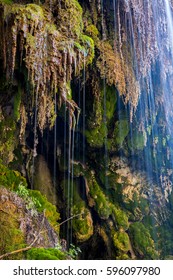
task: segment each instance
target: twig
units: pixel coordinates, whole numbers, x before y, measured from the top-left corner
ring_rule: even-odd
[[[41,228],[38,233],[34,240],[33,241],[30,245],[24,248],[18,249],[14,251],[7,253],[4,254],[0,256],[0,259],[3,259],[5,257],[18,253],[26,251],[32,248],[33,244],[34,245],[38,238],[41,233],[45,232],[46,231],[41,231],[41,229],[42,229],[45,217],[45,213],[42,214],[44,214],[41,224]]]
[[[30,250],[37,240],[40,234],[47,231],[48,230],[43,231],[42,232],[40,228],[40,230],[38,234],[35,238],[33,242],[28,246],[24,248],[19,249],[8,253],[6,253],[0,256],[0,259],[2,259],[8,256],[22,252]],[[81,214],[77,214],[65,220],[61,223],[58,225],[60,226],[65,223],[74,218],[79,216],[83,214],[84,213],[79,213]],[[45,212],[43,218],[43,219],[41,223],[41,228],[43,227],[44,217],[45,219]]]
[[[84,213],[79,213],[81,214],[77,214],[73,216],[72,216],[69,218],[60,223],[59,226],[60,226],[65,223],[74,218],[79,216],[83,214]]]

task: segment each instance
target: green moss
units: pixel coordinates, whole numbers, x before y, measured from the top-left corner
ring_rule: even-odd
[[[112,145],[120,146],[120,148],[123,144],[123,143],[129,132],[129,124],[127,119],[120,119],[122,120],[118,120],[115,124],[115,126],[112,139],[113,139],[112,141]]]
[[[87,142],[93,147],[98,147],[98,148],[103,146],[108,133],[108,128],[110,127],[112,119],[113,119],[115,110],[116,108],[117,97],[115,87],[106,86],[105,88],[103,84],[102,85],[100,90],[100,94],[99,98],[97,97],[94,98],[93,108],[93,112],[94,113],[90,114],[90,117],[88,121],[88,128],[85,132],[86,138],[87,138]],[[104,104],[104,94],[106,98],[106,104]],[[106,111],[106,122],[105,124],[104,117]],[[104,107],[106,106],[105,111],[104,113]]]
[[[11,190],[17,191],[18,187],[20,184],[21,183],[25,186],[27,185],[26,180],[25,178],[21,176],[21,174],[17,171],[11,170],[5,166],[1,163],[0,164],[0,185],[5,187]]]
[[[87,65],[92,63],[95,53],[94,50],[95,45],[94,47],[94,42],[92,38],[86,35],[82,34],[80,37],[81,42],[85,49],[85,53],[84,54],[86,58],[86,63]]]
[[[92,219],[91,214],[86,204],[86,203],[81,197],[82,189],[81,191],[80,181],[74,179],[73,184],[70,185],[70,189],[72,192],[72,196],[74,196],[69,198],[71,199],[69,202],[68,193],[68,182],[63,180],[62,184],[65,190],[65,195],[67,203],[71,203],[71,216],[75,216],[72,220],[73,233],[75,237],[78,242],[83,242],[87,240],[92,236],[93,232],[93,223]]]
[[[33,202],[34,207],[36,207],[37,211],[40,212],[45,212],[45,215],[48,220],[53,227],[54,227],[58,232],[59,228],[57,221],[59,220],[60,216],[56,209],[56,207],[48,201],[46,197],[42,195],[39,191],[34,190],[30,190],[26,188],[27,186],[26,179],[23,177],[21,175],[18,171],[11,170],[2,164],[0,162],[0,186],[3,186],[11,190],[18,192],[20,192],[20,185],[24,186],[25,190],[25,197],[26,197],[30,198]]]
[[[140,222],[136,222],[136,223],[131,224],[129,228],[129,233],[133,244],[133,248],[140,258],[151,259],[157,259],[158,257],[158,253],[155,249],[154,243],[153,239],[152,239],[148,229],[141,223]]]
[[[75,37],[79,37],[83,29],[82,12],[82,8],[77,0],[62,0],[61,3],[61,5],[57,5],[57,15],[58,13],[57,20],[57,25],[60,31],[68,36]]]
[[[129,226],[128,218],[126,213],[118,207],[115,207],[113,204],[112,209],[112,215],[113,219],[117,225],[119,229],[120,228],[123,228],[125,231],[128,230]]]
[[[115,247],[120,251],[124,253],[127,253],[129,251],[130,247],[130,242],[129,237],[127,233],[123,231],[118,231],[120,232],[115,232],[113,235],[113,242]]]
[[[100,127],[98,127],[94,129],[90,130],[86,130],[85,133],[85,134],[87,141],[91,146],[96,147],[102,147],[104,143],[104,140],[107,134],[107,128],[105,124],[106,123],[101,123]]]
[[[0,255],[22,248],[26,246],[23,233],[21,231],[19,228],[19,224],[17,221],[17,214],[16,216],[12,215],[14,214],[9,212],[11,211],[10,205],[10,201],[9,200],[8,206],[7,213],[2,211],[2,213],[0,210],[0,233],[1,231],[0,238]],[[8,257],[4,258],[7,259],[20,259],[24,258],[23,253],[17,253],[19,254],[12,255]]]
[[[70,100],[72,99],[72,91],[70,81],[66,84],[66,85],[67,99]]]
[[[80,162],[73,165],[74,172],[74,176],[77,177],[84,175],[84,170],[81,163]]]
[[[19,121],[20,117],[20,112],[21,96],[22,96],[21,87],[19,83],[18,87],[18,91],[14,97],[14,117],[15,121]]]
[[[56,207],[48,201],[46,197],[42,195],[39,191],[33,190],[28,190],[29,194],[30,197],[35,200],[39,202],[39,203],[36,204],[37,211],[42,212],[44,212],[46,217],[54,229],[58,231],[59,229],[59,225],[58,227],[57,221],[59,220],[60,216],[56,209]]]
[[[92,236],[93,232],[93,225],[91,215],[88,209],[86,207],[84,202],[82,207],[82,205],[79,201],[77,204],[76,202],[72,208],[72,211],[73,215],[77,214],[81,214],[73,219],[72,221],[72,225],[74,233],[75,236],[78,242],[83,242],[87,240]]]
[[[36,45],[35,38],[32,34],[28,33],[27,34],[26,39],[26,43],[28,46],[32,46],[32,48],[36,48]]]
[[[84,46],[83,46],[78,42],[75,41],[74,44],[75,48],[80,52],[84,54],[85,53],[85,49]]]
[[[99,32],[96,26],[92,24],[90,25],[88,25],[86,29],[86,33],[95,41],[93,42],[97,42],[98,38]]]
[[[28,5],[24,6],[24,11],[23,11],[25,15],[28,19],[32,19],[33,21],[38,20],[36,21],[41,20],[45,19],[44,18],[44,10],[41,6],[34,4],[26,4]],[[22,9],[20,5],[19,9]]]
[[[0,3],[7,4],[12,4],[13,2],[13,0],[0,0]]]
[[[30,260],[66,260],[67,258],[67,257],[66,253],[54,248],[31,248],[27,253],[27,259]]]
[[[109,219],[107,218],[111,215],[112,211],[111,205],[108,199],[105,195],[103,191],[102,191],[95,178],[94,175],[90,174],[87,175],[87,176],[89,187],[89,196],[93,199],[94,203],[94,207],[96,211],[100,217],[100,218],[105,219]]]
[[[117,99],[117,95],[116,90],[114,86],[106,86],[106,114],[107,121],[108,125],[109,123],[114,116],[115,111],[116,107]],[[103,97],[103,92],[102,95]],[[104,89],[103,90],[104,92]]]

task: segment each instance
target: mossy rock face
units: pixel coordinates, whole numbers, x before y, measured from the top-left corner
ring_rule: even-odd
[[[91,131],[87,130],[85,133],[85,134],[88,144],[89,142],[92,147],[98,147],[96,148],[102,147],[104,143],[104,139],[106,138],[107,132],[107,128],[105,124],[104,123],[100,123],[102,124],[97,128],[96,128]]]
[[[33,246],[38,247],[54,247],[58,241],[58,237],[54,230],[51,227],[45,216],[41,213],[38,213],[34,208],[30,208],[28,202],[27,202],[17,194],[6,189],[1,187],[0,190],[0,207],[1,211],[0,220],[1,238],[0,247],[0,254],[7,253],[21,248],[26,247],[31,244],[35,240]],[[9,259],[13,258],[22,259],[26,257],[22,252],[21,254],[9,256]],[[35,239],[37,235],[37,239]]]
[[[130,242],[129,237],[127,233],[123,231],[118,231],[120,232],[115,232],[113,235],[113,243],[116,249],[117,248],[120,252],[124,253],[127,253],[130,249]]]
[[[71,193],[72,191],[73,197],[68,198],[68,182],[63,180],[62,185],[64,186],[65,190],[65,195],[67,203],[67,204],[70,203],[71,211],[71,215],[73,218],[71,221],[71,225],[73,229],[73,234],[77,241],[78,242],[83,242],[88,240],[93,234],[93,222],[91,214],[84,199],[83,200],[81,196],[82,192],[80,187],[80,183],[78,180],[74,180],[73,184],[74,185],[70,184],[70,191]]]
[[[87,26],[85,32],[86,30],[86,32],[94,41],[95,42],[97,43],[98,42],[98,38],[99,32],[96,26],[92,24],[91,24]]]
[[[27,186],[26,179],[23,177],[21,175],[18,171],[12,170],[7,167],[1,163],[0,164],[0,185],[15,191],[17,190],[19,185],[22,184],[23,186]]]
[[[1,107],[0,109],[0,133],[1,137],[0,142],[0,154],[1,158],[5,164],[7,164],[13,161],[14,157],[14,150],[17,144],[16,125],[16,124],[13,117],[2,113]],[[10,109],[10,105],[8,110],[13,110],[11,109]],[[8,109],[8,108],[6,108],[6,112]]]
[[[74,187],[74,196],[72,210],[72,214],[75,215],[80,215],[78,216],[72,220],[72,225],[74,232],[74,234],[78,242],[83,242],[89,239],[93,234],[93,222],[91,214],[88,208],[86,203],[81,197],[80,183],[77,180],[76,183]]]
[[[3,5],[1,8],[3,16],[1,22],[3,35],[3,46],[9,50],[2,58],[6,72],[7,81],[13,81],[14,73],[22,71],[22,76],[26,72],[24,84],[29,84],[30,92],[32,96],[28,105],[21,104],[21,97],[27,98],[21,95],[20,89],[14,99],[14,114],[16,121],[20,120],[18,112],[19,106],[25,106],[26,115],[30,118],[29,111],[36,105],[37,115],[37,125],[42,133],[47,125],[53,126],[56,118],[55,113],[55,94],[58,94],[59,105],[66,103],[66,106],[70,113],[71,118],[75,123],[74,116],[74,111],[79,109],[77,105],[69,95],[69,84],[73,76],[79,76],[82,69],[89,64],[91,64],[94,57],[94,41],[88,36],[83,33],[82,14],[82,8],[77,1],[63,0],[57,7],[57,22],[53,23],[53,14],[45,6],[41,6],[34,4],[18,5],[20,4],[9,5]],[[3,23],[8,19],[8,27]],[[54,6],[55,15],[56,11]],[[30,105],[32,108],[28,108]]]
[[[41,191],[33,190],[28,190],[29,195],[35,202],[36,200],[36,207],[37,211],[41,213],[44,212],[44,214],[47,219],[51,225],[56,231],[57,232],[59,232],[59,226],[57,222],[58,222],[60,218],[60,214],[57,211],[56,206],[51,203],[47,200],[46,196],[44,196],[39,192]]]
[[[116,120],[113,133],[112,138],[108,140],[108,149],[111,151],[118,150],[123,147],[124,142],[129,133],[130,128],[129,125],[129,120],[127,119],[121,119],[117,121]]]
[[[119,208],[120,207],[115,207],[113,204],[112,209],[112,215],[113,219],[117,225],[119,229],[128,230],[129,226],[128,217],[125,211]]]
[[[57,16],[56,18],[57,22],[57,26],[59,26],[60,31],[66,35],[67,36],[79,37],[83,29],[82,12],[82,8],[77,0],[62,0],[61,3],[62,4],[58,4],[55,10],[57,12]]]
[[[87,194],[90,208],[91,207],[94,207],[95,210],[100,217],[101,219],[106,220],[111,215],[112,211],[111,204],[106,196],[98,184],[92,171],[88,173],[86,179],[87,177],[88,187],[88,194]]]
[[[77,205],[77,203],[72,207],[72,211],[74,214],[77,213],[82,214],[78,217],[74,218],[72,222],[72,226],[74,231],[74,234],[78,242],[83,242],[89,239],[93,234],[93,222],[90,211],[84,206],[82,208],[82,206],[79,202]]]
[[[26,246],[25,242],[26,243],[24,234],[20,229],[20,223],[18,219],[17,210],[13,202],[9,200],[10,201],[4,203],[4,198],[6,201],[7,196],[7,192],[4,191],[4,189],[0,189],[0,233],[1,231],[0,238],[0,255],[14,251],[18,249],[20,249]],[[6,259],[22,259],[24,258],[24,254],[22,252],[11,256],[7,256]]]
[[[136,253],[140,258],[149,259],[157,259],[158,257],[158,253],[155,248],[153,239],[152,239],[148,229],[141,223],[140,222],[136,222],[136,223],[131,224],[129,228],[129,232],[132,242],[134,250]]]
[[[39,213],[37,212],[42,213],[44,212],[45,217],[46,217],[52,226],[57,232],[59,231],[59,227],[57,221],[59,220],[60,216],[56,209],[55,205],[51,204],[44,195],[41,194],[40,191],[27,189],[27,185],[26,180],[18,171],[12,170],[0,163],[0,186],[6,187],[8,189],[17,193],[25,202],[27,209],[32,212],[33,215]]]
[[[110,123],[114,116],[115,108],[116,110],[117,95],[116,90],[113,86],[111,87],[107,85],[102,84],[99,89],[98,95],[94,96],[93,105],[93,113],[90,114],[89,119],[87,122],[88,124],[88,128],[85,132],[85,134],[87,141],[90,145],[91,147],[95,147],[98,148],[103,146],[105,142],[105,139],[107,139],[108,131],[109,126],[110,128]]]

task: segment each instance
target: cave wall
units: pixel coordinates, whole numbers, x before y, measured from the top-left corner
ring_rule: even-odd
[[[61,218],[57,225],[70,217],[74,217],[58,229],[58,237],[67,241],[67,248],[71,242],[80,247],[82,251],[78,258],[127,259],[150,259],[165,258],[172,253],[172,239],[169,235],[171,218],[172,200],[171,170],[162,172],[162,188],[154,173],[149,177],[144,166],[140,163],[149,149],[153,152],[150,159],[154,165],[154,148],[166,150],[169,139],[162,140],[164,131],[164,116],[160,122],[160,138],[153,143],[150,136],[154,122],[149,122],[148,107],[144,108],[143,115],[140,115],[141,103],[145,102],[147,93],[141,86],[141,79],[146,85],[148,74],[153,69],[153,80],[156,80],[156,71],[161,71],[155,30],[154,13],[150,1],[122,1],[80,1],[72,0],[46,1],[42,3],[23,1],[8,2],[0,0],[0,69],[1,73],[0,90],[0,128],[1,134],[0,145],[1,169],[18,170],[27,180],[28,188],[39,190],[52,203],[56,206]],[[1,186],[12,185],[18,175],[8,182],[7,172],[1,172]],[[162,106],[160,102],[156,102],[155,119],[159,118],[158,112]],[[163,162],[169,166],[169,159],[164,156],[159,159],[160,166]],[[165,233],[169,238],[163,249]],[[164,51],[167,47],[166,39],[162,47]],[[158,91],[159,101],[163,93]],[[155,89],[159,88],[160,84],[156,82]],[[161,37],[166,36],[163,28]],[[48,211],[48,217],[55,214]],[[158,13],[163,14],[162,7]],[[165,76],[169,69],[165,68]],[[85,253],[89,250],[90,254]]]

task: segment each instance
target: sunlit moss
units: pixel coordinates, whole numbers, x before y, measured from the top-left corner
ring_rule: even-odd
[[[92,38],[86,35],[82,34],[80,37],[83,47],[84,45],[85,51],[84,55],[87,59],[86,60],[87,64],[91,64],[93,60],[95,54],[94,49],[94,42]]]
[[[113,235],[113,241],[114,245],[118,250],[123,252],[126,253],[129,251],[130,247],[130,242],[129,237],[127,233],[123,231],[118,231],[120,232],[115,232]]]
[[[21,183],[25,186],[27,185],[26,180],[25,178],[21,176],[21,174],[17,171],[11,170],[1,163],[0,164],[0,185],[5,187],[11,190],[17,191],[15,190],[17,190],[20,183]]]
[[[77,0],[62,0],[61,3],[61,5],[57,5],[56,9],[55,9],[57,12],[57,24],[60,31],[68,36],[77,37],[79,37],[83,29],[82,12],[82,8]]]
[[[112,215],[113,219],[117,225],[119,229],[120,228],[123,228],[124,230],[128,230],[129,226],[128,217],[124,210],[120,209],[120,208],[113,205],[112,208]]]
[[[153,239],[152,239],[148,229],[141,223],[140,222],[136,222],[132,224],[131,224],[129,228],[129,231],[135,252],[141,257],[139,258],[152,259],[157,259],[158,257],[158,253],[155,248]]]
[[[57,249],[51,248],[31,248],[27,253],[27,259],[30,260],[65,260],[67,259],[67,255],[63,252]]]
[[[88,25],[86,29],[86,33],[95,41],[93,42],[97,42],[98,38],[99,32],[96,26],[92,24],[90,25]]]
[[[92,202],[93,200],[93,205],[96,211],[100,217],[100,218],[105,219],[109,219],[107,218],[111,215],[112,211],[111,205],[108,199],[104,193],[101,189],[96,180],[94,176],[95,175],[93,175],[89,173],[87,176],[89,187],[89,197],[90,195]]]
[[[56,206],[55,206],[48,201],[46,197],[42,195],[39,191],[35,190],[28,190],[29,194],[30,197],[36,199],[39,203],[36,205],[37,211],[46,213],[45,214],[45,216],[48,220],[53,228],[57,231],[59,231],[59,228],[58,223],[57,223],[60,218],[60,216],[58,212],[57,211]]]

